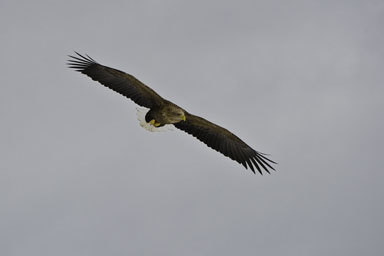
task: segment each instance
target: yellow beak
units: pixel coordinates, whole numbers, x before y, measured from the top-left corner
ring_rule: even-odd
[[[184,113],[181,117],[183,121],[186,121],[186,118]]]

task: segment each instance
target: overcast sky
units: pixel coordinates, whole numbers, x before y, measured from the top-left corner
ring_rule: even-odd
[[[384,176],[383,169],[384,135],[384,71],[384,1],[170,1],[19,1],[1,0],[0,5],[0,89],[0,256],[135,255],[312,255],[384,255]],[[269,175],[256,175],[181,131],[151,133],[141,128],[136,118],[136,104],[65,66],[65,62],[74,50],[89,55],[99,62],[132,74],[163,96],[193,113],[204,117],[229,129],[257,150],[270,154],[270,158],[278,162],[277,171]]]

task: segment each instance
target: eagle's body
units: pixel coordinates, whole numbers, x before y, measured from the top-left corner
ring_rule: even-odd
[[[187,112],[175,104],[166,100],[164,100],[164,102],[159,106],[154,107],[148,111],[145,118],[147,122],[151,122],[149,121],[154,120],[156,121],[155,126],[159,127],[163,126],[167,124],[173,124],[177,123],[181,121],[185,121],[185,113]]]
[[[163,126],[160,127],[160,126],[157,127],[146,121],[145,117],[146,115],[149,111],[149,109],[141,107],[136,107],[137,112],[136,113],[137,118],[141,127],[148,131],[153,132],[159,132],[170,131],[174,130],[175,126],[171,124],[167,124]]]
[[[274,170],[270,163],[276,163],[267,158],[264,154],[254,150],[239,138],[235,135],[226,129],[197,116],[191,114],[175,104],[163,98],[150,88],[132,76],[121,71],[101,65],[88,56],[83,56],[77,53],[77,56],[72,56],[68,63],[70,67],[88,76],[109,88],[129,98],[139,105],[150,110],[143,117],[142,111],[138,109],[138,117],[141,126],[151,131],[159,130],[173,124],[175,127],[188,133],[195,137],[213,149],[234,160],[242,164],[245,168],[250,167],[255,174],[254,166],[262,174],[261,168],[269,173],[268,168]]]

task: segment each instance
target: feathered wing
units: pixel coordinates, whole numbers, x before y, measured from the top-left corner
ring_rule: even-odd
[[[153,90],[141,82],[133,76],[119,70],[104,66],[99,64],[88,55],[84,56],[76,52],[77,56],[68,56],[71,58],[68,62],[69,67],[74,69],[88,76],[94,80],[132,100],[139,105],[148,108],[161,105],[164,99]]]
[[[186,114],[186,121],[182,121],[173,125],[177,128],[186,132],[197,138],[208,146],[243,165],[245,168],[250,167],[255,174],[254,166],[262,175],[262,168],[268,173],[270,173],[269,169],[276,170],[269,164],[275,162],[267,158],[263,153],[256,151],[250,147],[238,137],[226,129],[219,126],[200,117],[187,113]]]

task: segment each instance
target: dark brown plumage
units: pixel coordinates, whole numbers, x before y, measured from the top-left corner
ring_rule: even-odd
[[[250,167],[255,174],[254,166],[261,175],[263,169],[268,173],[270,173],[269,169],[275,170],[271,165],[276,163],[269,159],[262,153],[254,150],[239,138],[228,130],[202,118],[191,114],[169,101],[161,97],[153,90],[132,76],[121,71],[101,65],[87,55],[85,57],[77,52],[77,56],[68,56],[71,58],[68,62],[69,67],[86,75],[98,82],[132,100],[139,105],[151,109],[146,115],[145,120],[155,126],[158,127],[168,124],[172,124],[177,128],[186,132],[197,138],[208,146],[243,165],[245,168]]]

